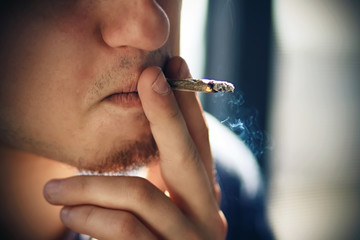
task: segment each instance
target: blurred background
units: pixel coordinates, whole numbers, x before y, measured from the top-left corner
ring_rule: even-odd
[[[265,182],[269,220],[277,239],[360,239],[360,0],[195,0],[183,0],[181,54],[187,60],[194,77],[203,77],[232,81],[236,86],[237,90],[235,94],[216,95],[200,95],[205,110],[211,113],[236,133],[250,148],[259,162]]]

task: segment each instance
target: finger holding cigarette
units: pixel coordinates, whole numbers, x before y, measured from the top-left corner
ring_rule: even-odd
[[[232,83],[224,81],[221,81],[209,79],[195,79],[191,78],[183,79],[170,79],[168,78],[167,80],[172,89],[175,90],[183,91],[198,92],[213,93],[220,92],[234,92],[235,87]]]

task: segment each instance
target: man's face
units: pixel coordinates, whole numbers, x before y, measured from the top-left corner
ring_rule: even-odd
[[[33,1],[16,1],[1,7],[0,48],[0,138],[1,144],[28,151],[74,165],[81,168],[103,171],[131,166],[154,156],[156,147],[152,138],[148,122],[143,112],[137,93],[137,83],[140,73],[148,66],[163,66],[168,58],[175,53],[178,39],[179,17],[181,0],[37,0]]]

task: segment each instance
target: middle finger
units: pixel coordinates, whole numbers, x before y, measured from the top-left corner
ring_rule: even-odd
[[[81,205],[93,205],[111,209],[125,210],[134,214],[154,229],[158,234],[166,239],[173,239],[171,235],[182,235],[179,233],[187,232],[191,225],[184,215],[174,203],[162,192],[144,178],[135,177],[81,176],[78,176],[60,180],[53,180],[46,185],[44,189],[44,193],[45,197],[51,204],[58,205],[74,206]],[[169,219],[166,221],[163,219]]]

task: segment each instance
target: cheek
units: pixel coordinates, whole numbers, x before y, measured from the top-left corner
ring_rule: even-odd
[[[1,97],[14,104],[21,99],[43,99],[43,102],[38,102],[34,103],[40,107],[42,103],[46,104],[53,99],[60,103],[64,100],[59,97],[79,96],[87,86],[81,79],[88,79],[93,75],[92,70],[94,67],[88,59],[92,59],[89,55],[95,55],[87,49],[91,49],[91,44],[90,39],[94,41],[90,31],[86,32],[84,30],[89,28],[84,25],[85,18],[81,16],[70,18],[66,17],[60,21],[52,18],[46,19],[36,18],[32,19],[24,18],[15,19],[1,35],[2,36],[0,48],[1,52],[0,60],[1,66]]]
[[[5,29],[1,33],[0,55],[0,129],[11,129],[15,132],[22,134],[23,138],[48,137],[59,129],[66,131],[66,125],[77,123],[81,109],[80,103],[87,86],[81,79],[87,79],[85,75],[92,75],[90,71],[78,64],[87,60],[84,47],[85,36],[80,34],[70,36],[71,32],[64,31],[65,26],[58,27],[50,22],[26,19],[17,19]],[[68,31],[75,31],[75,29],[67,28]],[[87,69],[92,69],[90,64]]]

